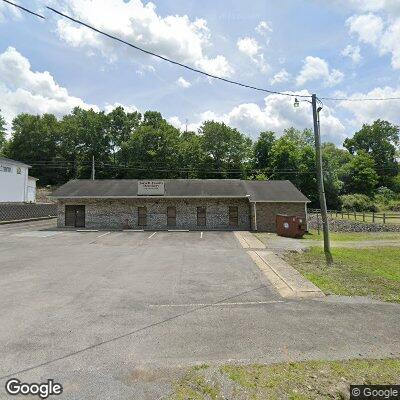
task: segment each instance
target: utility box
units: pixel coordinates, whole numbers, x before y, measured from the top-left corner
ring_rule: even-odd
[[[292,215],[282,215],[278,214],[276,217],[276,233],[280,236],[294,238],[301,238],[305,234],[307,229],[305,221],[303,217]]]

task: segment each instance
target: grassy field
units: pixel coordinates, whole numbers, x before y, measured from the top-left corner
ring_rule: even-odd
[[[323,250],[319,247],[312,247],[309,251],[304,253],[288,254],[285,259],[304,276],[318,286],[325,294],[354,295],[367,296],[385,301],[400,302],[400,248],[394,247],[386,247],[362,249],[344,248],[332,248],[334,264],[331,268],[326,266]]]
[[[343,399],[348,398],[350,384],[393,384],[398,383],[400,371],[400,360],[395,359],[379,360],[322,361],[284,363],[269,365],[252,365],[246,366],[228,365],[220,367],[210,367],[205,365],[190,369],[183,378],[174,384],[170,400],[206,399],[218,400],[222,399],[239,400],[282,400],[287,399],[294,400],[317,399]]]
[[[333,241],[350,241],[385,240],[400,240],[400,233],[386,232],[334,232],[330,232],[330,239]],[[303,239],[316,240],[323,240],[322,230],[319,235],[316,230],[310,230],[309,234],[304,235]]]

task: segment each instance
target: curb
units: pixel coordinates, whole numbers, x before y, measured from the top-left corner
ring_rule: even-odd
[[[252,259],[283,298],[301,299],[318,298],[325,297],[325,294],[316,286],[305,278],[296,270],[282,259],[270,251],[253,251],[251,250],[247,252]]]
[[[244,249],[265,249],[265,244],[263,243],[250,232],[248,231],[234,231],[234,234],[236,238]]]

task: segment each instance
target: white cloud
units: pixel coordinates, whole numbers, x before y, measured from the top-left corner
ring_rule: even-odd
[[[177,85],[183,88],[189,88],[191,85],[191,83],[183,78],[184,77],[178,77],[180,78],[176,81]]]
[[[391,61],[393,69],[400,69],[400,18],[396,19],[388,28],[382,36],[380,44],[380,50],[382,54],[390,53],[392,57],[392,61]]]
[[[206,53],[207,48],[211,45],[210,34],[206,21],[202,19],[190,20],[188,16],[171,15],[163,17],[157,14],[155,5],[149,1],[146,5],[140,0],[131,0],[127,1],[119,0],[67,0],[68,12],[77,18],[111,34],[149,50],[180,62],[189,64],[206,70],[206,72],[223,76],[229,76],[233,74],[234,70],[224,56],[220,55],[213,57]],[[62,39],[72,46],[98,50],[112,61],[120,55],[124,47],[116,42],[103,37],[84,27],[60,18],[57,22],[57,32]],[[137,58],[138,52],[132,49],[128,52]]]
[[[255,29],[260,35],[266,36],[273,31],[268,22],[264,21],[260,21],[260,22]]]
[[[179,130],[184,131],[187,129],[188,131],[197,132],[201,124],[202,123],[190,123],[182,122],[178,116],[173,116],[169,118],[168,117],[167,122],[168,122]]]
[[[22,13],[20,10],[13,6],[5,3],[6,2],[1,2],[0,5],[0,23],[6,19],[6,16],[10,16],[14,19],[18,19],[22,18]],[[17,4],[20,2],[14,2]]]
[[[392,15],[400,15],[400,2],[397,0],[331,0],[335,3],[341,7],[345,7],[359,11],[364,12],[379,12],[377,11],[385,12]]]
[[[34,114],[52,113],[57,116],[61,116],[71,111],[74,107],[78,106],[86,109],[90,108],[99,109],[94,105],[86,104],[82,99],[69,95],[67,89],[57,84],[51,74],[47,71],[41,72],[32,71],[29,60],[22,55],[13,47],[9,47],[4,53],[0,54],[0,74],[1,78],[0,87],[0,108],[8,124],[10,124],[13,118],[20,113],[24,112]]]
[[[293,108],[294,97],[288,97],[273,94],[265,97],[263,106],[253,103],[244,103],[236,106],[226,113],[219,113],[209,110],[202,113],[198,116],[197,123],[189,125],[188,129],[196,131],[203,121],[212,120],[223,122],[238,129],[256,139],[260,131],[267,130],[271,130],[276,131],[278,135],[282,134],[283,130],[293,126],[300,129],[308,128],[312,128],[312,112],[309,104],[301,102],[299,108]],[[321,132],[324,140],[342,144],[345,135],[345,128],[338,118],[334,115],[333,110],[326,105],[321,113]],[[171,117],[168,122],[181,129],[185,129],[185,124],[182,123],[178,117]],[[302,90],[299,94],[309,95],[309,92]]]
[[[299,74],[296,79],[297,85],[301,86],[310,81],[318,80],[322,80],[324,85],[328,87],[331,87],[341,82],[344,76],[342,72],[336,69],[330,69],[328,63],[324,60],[318,57],[307,56],[304,61],[304,64]]]
[[[341,54],[346,57],[348,57],[356,64],[358,64],[361,60],[362,58],[360,50],[360,47],[358,46],[347,45],[342,51]]]
[[[137,107],[133,105],[127,105],[116,102],[112,104],[107,104],[104,106],[104,110],[107,115],[109,113],[119,106],[124,108],[125,112],[132,113],[138,111],[139,111]]]
[[[365,123],[370,123],[377,119],[383,119],[396,124],[400,124],[400,101],[375,101],[353,102],[346,101],[341,102],[339,106],[349,111],[352,115],[351,123],[358,128]],[[377,98],[383,98],[400,97],[400,87],[396,88],[388,87],[377,87],[367,93],[355,93],[349,96],[344,95],[343,97],[354,99]]]
[[[262,47],[260,46],[255,38],[247,37],[239,38],[237,42],[237,46],[240,52],[241,52],[250,58],[255,65],[259,68],[261,72],[266,73],[269,69],[269,67],[265,60],[263,52],[261,54]]]
[[[261,48],[260,47],[256,39],[248,37],[246,37],[238,39],[237,44],[238,50],[250,57],[252,57],[256,56]]]
[[[347,20],[347,24],[351,33],[355,33],[358,37],[359,41],[374,46],[379,52],[382,55],[391,54],[391,62],[393,69],[400,69],[400,11],[399,16],[396,18],[389,14],[385,22],[382,17],[371,13],[360,15],[354,15]]]
[[[291,77],[290,73],[289,73],[284,69],[282,69],[271,78],[270,81],[271,85],[279,84],[280,83],[284,83],[289,81]]]
[[[349,27],[350,32],[358,35],[359,41],[366,43],[376,45],[381,37],[383,30],[384,26],[382,18],[376,15],[369,13],[370,14],[358,15],[354,15],[347,20],[346,23]]]

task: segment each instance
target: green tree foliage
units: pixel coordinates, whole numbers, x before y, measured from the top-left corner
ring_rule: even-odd
[[[275,133],[272,131],[260,132],[259,137],[254,144],[254,166],[256,169],[260,169],[267,170],[270,166],[271,149],[275,141]]]
[[[52,162],[56,160],[57,156],[57,144],[59,141],[59,133],[57,120],[54,115],[48,114],[41,116],[37,116],[26,114],[20,114],[14,120],[12,124],[12,135],[8,144],[5,150],[5,155],[11,158],[25,162],[33,166],[30,172],[33,176],[40,177],[40,185],[55,184],[59,178],[59,171],[55,168],[49,168],[48,166],[53,166]],[[46,159],[47,165],[41,162]]]
[[[108,113],[77,108],[59,120],[53,115],[47,114],[40,116],[21,114],[14,119],[10,138],[1,151],[6,156],[32,165],[31,174],[39,179],[39,185],[58,185],[75,178],[90,178],[92,159],[94,155],[96,166],[96,178],[234,178],[263,180],[270,179],[286,179],[292,181],[312,202],[311,207],[319,207],[315,165],[314,137],[311,130],[286,129],[280,137],[273,131],[261,132],[254,145],[249,137],[223,123],[212,121],[205,121],[198,132],[181,132],[166,121],[158,111],[147,111],[142,115],[137,112],[128,113],[120,106]],[[400,190],[400,177],[398,163],[399,154],[398,149],[399,133],[398,128],[385,121],[379,121],[365,126],[351,138],[345,140],[345,149],[338,148],[332,143],[323,143],[322,150],[325,190],[328,208],[339,209],[344,198],[348,202],[353,199],[342,195],[365,195],[389,209],[397,208]],[[0,141],[4,142],[5,119],[0,118]]]
[[[213,170],[217,173],[210,174],[209,177],[218,178],[237,178],[243,176],[244,167],[249,163],[252,151],[252,140],[235,129],[228,126],[223,123],[212,121],[205,121],[200,129],[202,148],[206,156],[209,160],[209,170]]]
[[[375,169],[375,163],[373,157],[366,152],[361,150],[346,164],[342,168],[340,174],[344,185],[345,193],[360,193],[371,197],[378,182],[379,177]]]
[[[1,154],[5,145],[6,141],[6,124],[5,120],[0,113],[0,154]]]
[[[387,186],[391,188],[393,177],[397,175],[399,171],[398,163],[396,159],[396,154],[399,148],[399,127],[382,120],[377,120],[370,125],[364,124],[360,131],[356,132],[352,138],[349,138],[344,141],[344,146],[348,149],[351,154],[356,154],[361,151],[365,151],[366,153],[370,154],[375,162],[379,186]]]
[[[356,193],[357,194],[342,195],[341,197],[342,209],[348,211],[354,211],[358,212],[367,211],[378,211],[374,203],[371,198],[364,194]]]

